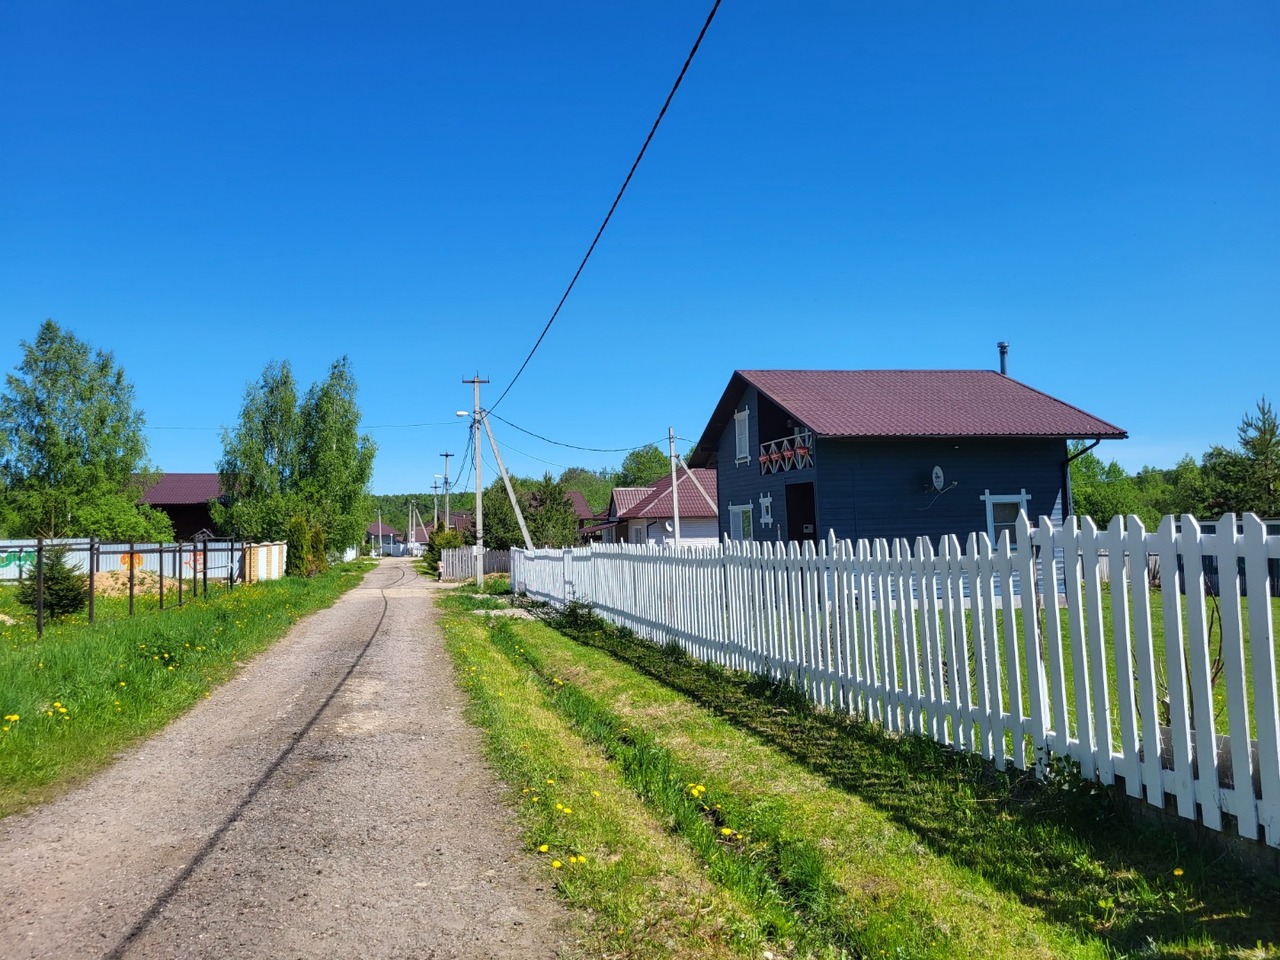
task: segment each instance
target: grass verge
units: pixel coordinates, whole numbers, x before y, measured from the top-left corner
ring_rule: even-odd
[[[1049,787],[1000,775],[978,761],[916,738],[889,739],[873,727],[812,710],[792,691],[695,663],[673,649],[654,647],[578,612],[558,619],[557,626],[476,615],[465,593],[453,593],[443,604],[459,612],[443,623],[495,763],[510,785],[532,849],[543,847],[561,892],[595,918],[593,955],[648,957],[725,954],[828,957],[1271,956],[1280,920],[1276,888],[1246,881],[1201,856],[1179,849],[1172,835],[1134,823],[1106,796],[1064,776]],[[663,844],[667,884],[649,882],[632,843]],[[589,821],[612,818],[608,841],[578,833],[581,804]],[[540,739],[510,732],[538,717]],[[578,778],[589,768],[596,797]],[[601,861],[611,864],[608,876],[590,873]],[[670,896],[685,885],[698,896]],[[567,774],[573,792],[560,795]]]
[[[122,748],[158,730],[235,673],[243,662],[284,634],[299,618],[329,605],[359,582],[368,566],[358,563],[339,566],[313,579],[290,578],[256,584],[163,611],[143,612],[132,618],[89,625],[73,620],[48,626],[40,639],[29,622],[6,624],[0,634],[0,791],[0,818],[50,798],[107,763]]]

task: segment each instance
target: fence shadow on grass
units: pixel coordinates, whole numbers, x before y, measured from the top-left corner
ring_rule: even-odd
[[[802,691],[756,676],[731,673],[688,657],[677,645],[658,647],[592,615],[581,604],[562,611],[543,610],[545,622],[578,642],[601,649],[779,749],[836,787],[879,809],[936,853],[980,874],[995,887],[1014,895],[1053,922],[1086,930],[1123,952],[1141,951],[1150,956],[1183,955],[1183,944],[1201,944],[1197,954],[1280,942],[1280,880],[1245,875],[1221,853],[1207,848],[1189,848],[1180,831],[1136,816],[1119,792],[1079,778],[1070,763],[1056,762],[1045,782],[1019,771],[1001,772],[977,755],[958,753],[923,736],[894,737],[875,725],[813,708]]]

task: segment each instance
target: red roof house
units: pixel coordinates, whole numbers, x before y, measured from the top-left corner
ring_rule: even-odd
[[[217,499],[223,494],[217,473],[165,473],[141,495],[140,502],[162,511],[169,516],[173,525],[175,538],[182,541],[190,540],[211,529],[213,525],[210,510],[210,502]]]
[[[619,511],[618,540],[634,543],[663,543],[674,539],[676,512],[678,507],[681,544],[714,543],[719,541],[716,470],[708,468],[695,468],[690,472],[680,468],[675,495],[673,499],[671,478],[668,474],[656,482],[647,495],[623,508]]]
[[[690,463],[717,471],[720,534],[743,539],[814,540],[834,531],[838,538],[909,538],[985,532],[994,540],[1024,509],[1033,522],[1040,514],[1060,519],[1070,512],[1068,440],[1124,439],[1125,430],[998,372],[982,370],[735,370],[697,445]]]

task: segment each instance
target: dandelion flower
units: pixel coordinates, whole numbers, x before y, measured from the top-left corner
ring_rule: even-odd
[[[549,844],[543,844],[539,846],[539,852],[545,853],[549,852]]]
[[[572,808],[566,806],[562,808],[563,813],[567,815],[572,814]]]
[[[598,799],[601,795],[599,791],[595,790],[592,791],[592,796]]]
[[[730,828],[726,827],[722,827],[720,831],[722,835],[727,836],[732,835],[734,831]]]
[[[560,869],[563,865],[561,861],[556,859],[551,862],[552,869]]]
[[[1184,873],[1183,868],[1177,866],[1172,872],[1175,877],[1181,877]]]
[[[20,715],[16,714],[5,715],[4,720],[11,723],[16,722],[20,720]]]

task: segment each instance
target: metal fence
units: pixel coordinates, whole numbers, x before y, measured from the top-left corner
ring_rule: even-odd
[[[992,546],[984,534],[944,539],[938,552],[929,541],[834,541],[813,545],[728,542],[710,549],[601,545],[564,550],[513,551],[512,589],[555,604],[585,600],[602,616],[656,642],[674,641],[700,659],[794,683],[820,705],[859,714],[893,731],[925,734],[956,749],[977,752],[999,764],[1045,771],[1050,757],[1072,758],[1085,776],[1109,784],[1122,780],[1127,793],[1160,808],[1172,801],[1180,816],[1280,848],[1280,701],[1271,573],[1280,557],[1280,538],[1254,516],[1222,518],[1210,534],[1189,517],[1178,524],[1169,516],[1151,533],[1135,517],[1115,518],[1104,531],[1070,516],[1060,527],[1044,516],[1035,528],[1021,515],[1014,541]],[[1239,575],[1211,578],[1203,573],[1209,562]],[[1112,579],[1103,587],[1100,553],[1110,556]],[[1163,583],[1151,581],[1151,558],[1158,558]]]
[[[135,613],[135,602],[140,593],[158,592],[159,609],[181,604],[195,595],[207,596],[211,584],[233,589],[235,584],[283,578],[287,550],[286,543],[255,544],[236,540],[206,540],[188,543],[114,543],[88,539],[41,539],[0,542],[0,581],[41,580],[50,555],[60,553],[69,568],[87,576],[88,621],[95,622],[98,594],[109,584],[113,591],[127,595],[129,616]],[[37,586],[36,625],[38,634],[42,633],[45,619],[44,590]]]

